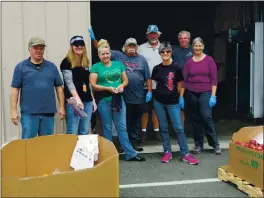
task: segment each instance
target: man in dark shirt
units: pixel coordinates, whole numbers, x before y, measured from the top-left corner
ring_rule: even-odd
[[[193,50],[191,45],[190,47],[190,42],[191,34],[187,31],[181,31],[178,36],[178,41],[180,45],[179,47],[174,47],[173,52],[173,60],[183,69],[188,59],[192,57],[193,55]]]
[[[16,125],[18,125],[20,120],[17,111],[17,105],[19,93],[21,93],[20,100],[22,135],[22,139],[26,139],[44,135],[50,135],[54,133],[54,114],[57,112],[56,107],[56,99],[54,91],[54,86],[56,89],[57,95],[59,102],[59,113],[60,119],[63,119],[65,115],[64,98],[64,93],[62,87],[63,83],[55,64],[43,58],[45,47],[45,41],[37,36],[30,39],[28,46],[30,55],[28,59],[22,61],[16,65],[13,76],[11,87],[11,121]]]
[[[181,67],[182,71],[183,71],[185,65],[188,59],[192,57],[193,55],[193,50],[191,45],[190,47],[190,40],[191,36],[190,32],[186,31],[181,31],[178,36],[178,41],[180,45],[179,47],[175,47],[173,48],[172,57],[175,62]],[[185,115],[184,117],[184,112],[182,109],[182,123],[184,127]]]

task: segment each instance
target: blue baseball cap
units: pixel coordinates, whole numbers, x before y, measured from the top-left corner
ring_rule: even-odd
[[[160,32],[157,25],[149,25],[147,30],[146,34],[148,34],[152,32],[160,34],[162,33]]]

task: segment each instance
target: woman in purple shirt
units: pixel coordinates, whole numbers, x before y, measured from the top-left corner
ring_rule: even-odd
[[[188,60],[184,68],[184,82],[181,90],[180,97],[180,103],[182,108],[184,108],[184,98],[186,103],[186,111],[189,117],[192,124],[193,130],[195,147],[193,152],[196,154],[200,153],[203,149],[203,131],[205,131],[206,136],[208,140],[208,144],[214,148],[214,154],[221,154],[221,151],[216,133],[214,122],[212,118],[212,109],[216,104],[217,75],[217,68],[215,63],[212,57],[203,53],[204,48],[204,44],[203,40],[199,36],[193,40],[193,45],[194,53],[193,57]]]

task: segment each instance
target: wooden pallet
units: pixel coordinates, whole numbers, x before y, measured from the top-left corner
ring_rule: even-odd
[[[228,167],[227,165],[218,168],[218,179],[222,181],[229,182],[230,182],[236,185],[238,189],[242,191],[248,195],[250,197],[263,197],[264,195],[264,193],[260,188],[256,187],[248,182],[244,180],[243,180],[236,176],[231,173],[228,172]]]

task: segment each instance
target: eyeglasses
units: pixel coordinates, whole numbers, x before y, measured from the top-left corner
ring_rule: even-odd
[[[170,51],[161,51],[160,53],[162,54],[167,53],[168,54],[172,52]]]

